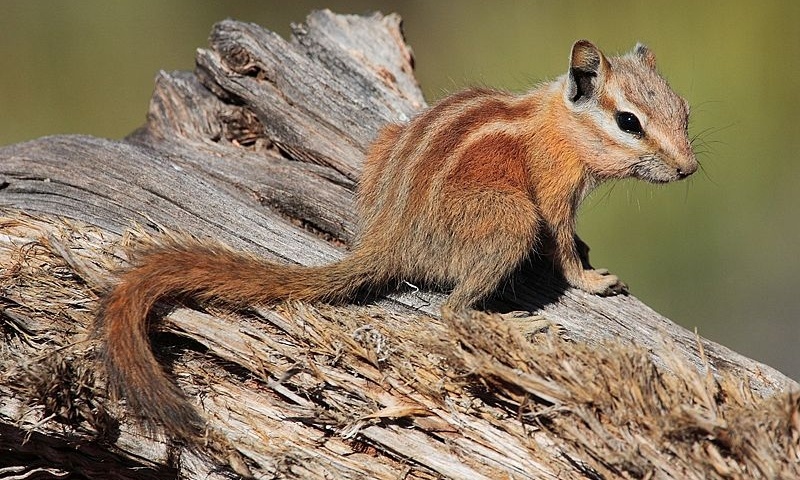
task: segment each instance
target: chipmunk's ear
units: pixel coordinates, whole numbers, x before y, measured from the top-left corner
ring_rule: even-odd
[[[653,52],[645,45],[641,43],[637,43],[632,52],[647,66],[652,69],[656,69],[656,58]]]
[[[569,74],[569,82],[567,93],[569,100],[574,103],[594,97],[608,72],[610,68],[608,61],[599,49],[587,40],[579,40],[572,46]]]

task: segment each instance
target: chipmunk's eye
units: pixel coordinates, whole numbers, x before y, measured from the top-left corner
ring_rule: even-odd
[[[628,133],[633,134],[639,136],[644,134],[640,123],[638,118],[633,113],[627,112],[617,112],[616,116],[616,120],[618,125],[620,129]]]

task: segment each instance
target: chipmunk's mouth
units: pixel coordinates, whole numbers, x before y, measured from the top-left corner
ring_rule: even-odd
[[[630,167],[631,175],[636,178],[652,183],[659,184],[667,183],[685,178],[692,174],[695,170],[689,171],[668,164],[659,157],[654,155],[642,156]]]

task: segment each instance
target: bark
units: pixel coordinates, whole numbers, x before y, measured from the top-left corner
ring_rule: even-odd
[[[797,469],[797,384],[777,371],[679,327],[631,296],[601,298],[568,288],[541,263],[525,265],[491,307],[499,310],[534,309],[563,326],[569,342],[549,334],[529,342],[496,317],[439,315],[442,294],[406,287],[372,304],[336,307],[289,304],[243,312],[178,307],[161,322],[154,342],[178,381],[209,419],[209,444],[198,452],[173,445],[165,435],[139,431],[134,417],[106,399],[86,334],[99,294],[113,282],[113,270],[125,264],[131,247],[170,232],[187,232],[282,261],[319,265],[343,256],[358,227],[352,197],[366,147],[382,124],[406,120],[426,105],[413,74],[413,58],[395,15],[343,16],[320,10],[295,27],[290,41],[253,24],[225,20],[213,27],[209,47],[198,51],[195,72],[159,72],[145,125],[121,141],[74,135],[48,137],[0,149],[0,254],[4,269],[0,289],[3,372],[0,377],[0,475],[28,474],[30,478],[225,478],[237,471],[265,478],[608,478],[628,476],[666,478],[764,477]],[[747,449],[734,440],[756,433],[764,444]]]

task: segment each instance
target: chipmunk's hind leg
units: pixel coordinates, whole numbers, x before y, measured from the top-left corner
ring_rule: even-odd
[[[496,262],[485,261],[476,263],[474,271],[457,284],[443,306],[457,312],[472,308],[480,308],[480,302],[495,293],[499,285],[507,276],[513,268],[503,272],[501,266]],[[555,325],[561,333],[561,327],[540,315],[535,315],[528,311],[514,311],[500,314],[515,329],[527,337],[549,329]]]
[[[471,307],[491,294],[505,277],[527,256],[535,242],[539,223],[537,209],[531,200],[521,191],[504,191],[479,185],[463,185],[453,180],[453,184],[447,184],[440,195],[438,211],[435,216],[438,221],[428,223],[442,246],[438,254],[442,268],[443,279],[455,286],[446,305],[456,311]]]
[[[461,311],[471,308],[480,308],[480,303],[495,292],[501,283],[515,268],[528,252],[521,248],[525,244],[519,239],[514,240],[504,237],[508,241],[502,250],[502,255],[497,251],[484,251],[475,257],[471,268],[459,281],[446,301],[444,306],[455,311]],[[532,314],[529,312],[515,311],[500,315],[505,319],[526,337],[547,329],[553,326],[552,322],[541,316]]]
[[[538,225],[533,208],[497,208],[506,206],[502,203],[510,203],[515,199],[502,197],[495,199],[491,209],[487,207],[488,202],[475,202],[471,205],[464,206],[471,215],[464,215],[470,222],[454,227],[454,236],[460,242],[460,248],[453,250],[449,260],[449,276],[455,286],[446,303],[447,307],[458,310],[474,307],[495,292],[502,281],[527,257],[534,245]]]
[[[455,281],[455,286],[443,307],[458,311],[473,308],[481,309],[481,303],[495,292],[501,284],[531,252],[535,243],[539,224],[535,208],[527,199],[509,195],[496,198],[491,204],[493,208],[487,208],[485,202],[476,202],[471,205],[467,201],[462,205],[469,210],[471,220],[461,233],[462,246],[450,259],[450,275]],[[526,312],[512,312],[501,315],[527,336],[550,327],[551,323],[542,317]]]

